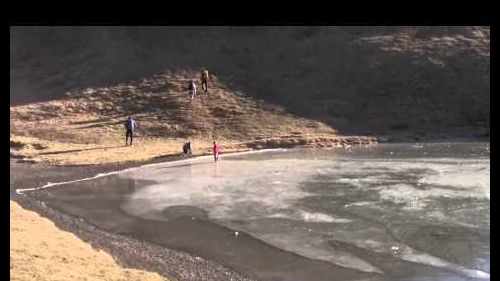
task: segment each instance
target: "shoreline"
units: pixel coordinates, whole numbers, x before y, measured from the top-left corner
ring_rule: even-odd
[[[52,151],[51,144],[56,147],[61,145],[53,142],[27,137],[11,136],[10,157],[19,163],[23,163],[59,167],[88,167],[104,165],[129,166],[137,166],[152,163],[162,162],[182,159],[180,149],[174,149],[183,143],[179,140],[172,139],[156,140],[151,143],[141,143],[132,147],[116,146],[102,146],[89,145],[85,148],[72,149],[78,144],[65,144],[65,150]],[[428,136],[424,137],[412,136],[358,136],[313,135],[309,136],[287,136],[257,139],[243,142],[230,141],[222,142],[223,148],[222,154],[256,151],[268,149],[293,148],[322,148],[331,149],[355,145],[372,145],[388,143],[445,143],[468,142],[490,142],[490,137],[481,135],[461,136]],[[195,147],[193,157],[212,155],[210,147],[202,145]],[[145,148],[151,150],[146,153],[142,153]],[[169,147],[165,153],[161,151]]]
[[[229,268],[218,263],[189,253],[157,245],[135,238],[103,230],[83,220],[48,207],[34,196],[17,194],[14,189],[31,181],[31,186],[37,186],[37,174],[32,178],[20,182],[16,181],[12,182],[12,166],[11,168],[11,194],[10,199],[27,211],[32,211],[53,222],[59,230],[72,233],[85,243],[90,244],[93,248],[101,250],[111,255],[120,267],[149,271],[157,273],[170,280],[214,280],[238,280],[249,281],[254,280],[242,276]],[[32,171],[41,170],[42,176],[47,175],[51,178],[76,178],[83,173],[90,173],[83,167],[41,167],[37,165],[22,163],[14,163],[14,169],[27,169]],[[94,166],[92,170],[96,171],[103,170],[115,170],[109,166],[99,169]],[[60,173],[59,169],[72,170]]]
[[[112,256],[115,261],[121,268],[139,270],[156,273],[169,280],[190,280],[194,281],[201,280],[235,280],[250,281],[254,280],[243,276],[227,267],[208,259],[179,250],[172,249],[144,241],[140,239],[103,230],[83,220],[48,207],[40,201],[34,198],[22,198],[10,199],[26,210],[34,212],[43,218],[50,220],[59,230],[71,233],[85,243],[91,245],[92,248],[102,251]]]
[[[10,135],[10,156],[23,163],[42,164],[57,166],[90,166],[102,164],[142,163],[152,161],[182,157],[181,148],[183,141],[179,139],[152,139],[146,138],[138,140],[136,145],[130,146],[116,145],[116,143],[90,144],[81,144],[63,143],[55,141],[50,141],[29,137]],[[255,151],[265,149],[305,147],[312,148],[335,148],[347,145],[366,144],[377,144],[377,138],[368,136],[340,136],[334,135],[312,134],[313,135],[285,136],[253,139],[248,141],[226,140],[218,141],[222,148],[222,154],[237,152]],[[205,140],[191,139],[194,147],[193,156],[211,155],[211,144]]]
[[[16,193],[18,194],[64,184],[89,180],[140,168],[159,165],[163,165],[169,163],[173,163],[170,165],[175,165],[175,163],[179,163],[199,161],[202,159],[206,159],[211,158],[212,154],[210,153],[201,153],[187,158],[176,154],[155,157],[151,160],[126,162],[80,165],[54,165],[48,164],[49,167],[59,167],[80,168],[97,167],[104,165],[116,165],[116,167],[123,167],[122,169],[118,168],[112,171],[99,172],[91,176],[74,180],[59,182],[48,182],[44,185],[32,188],[16,189]],[[433,141],[411,142],[403,142],[399,141],[393,142],[382,142],[363,144],[366,145],[393,144],[421,144],[430,143],[434,144],[443,143],[481,142],[490,142],[490,138],[453,138],[452,140],[446,139],[436,139]],[[293,146],[291,147],[265,148],[259,149],[235,150],[229,150],[229,152],[221,152],[220,156],[229,156],[250,154],[284,150],[289,149],[313,149],[317,147],[299,146]],[[16,162],[31,165],[40,165],[40,163],[36,163]],[[343,145],[341,146],[325,148],[328,149],[336,149],[344,147]],[[16,159],[11,158],[11,161],[16,161]],[[362,143],[353,145],[363,145]],[[324,147],[319,147],[324,149]]]
[[[169,167],[188,162],[195,162],[210,158],[211,160],[211,154],[203,154],[187,158],[175,159],[154,163],[148,163],[136,166],[126,168],[119,170],[109,172],[99,173],[93,176],[69,181],[59,182],[54,183],[50,182],[42,186],[32,188],[18,189],[14,190],[17,194],[22,195],[26,192],[38,190],[60,185],[90,180],[98,178],[116,174],[137,169],[154,166],[161,165],[171,164]],[[261,153],[269,152],[274,151],[283,151],[288,148],[271,148],[269,149],[262,149],[237,152],[221,153],[220,155],[232,156],[241,155]],[[65,166],[68,167],[88,167],[86,166]]]

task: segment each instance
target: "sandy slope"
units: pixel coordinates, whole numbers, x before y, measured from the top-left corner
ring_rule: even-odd
[[[141,281],[166,280],[157,274],[133,269],[125,269],[118,266],[110,255],[104,252],[96,250],[70,233],[60,230],[50,221],[35,213],[22,209],[17,203],[10,201],[10,280],[103,280],[134,280]]]

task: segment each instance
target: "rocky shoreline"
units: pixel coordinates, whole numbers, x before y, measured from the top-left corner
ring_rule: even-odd
[[[170,280],[251,280],[215,262],[183,252],[173,250],[119,234],[103,231],[80,219],[70,216],[47,207],[43,203],[28,195],[19,195],[14,192],[16,188],[32,188],[38,186],[47,179],[53,182],[73,180],[86,176],[94,175],[100,172],[108,172],[136,165],[133,164],[113,165],[104,165],[97,167],[54,167],[15,163],[11,162],[11,199],[20,204],[23,208],[34,211],[54,222],[58,228],[75,234],[81,239],[96,248],[104,250],[113,256],[120,265],[130,268],[146,270],[156,272]],[[20,174],[29,175],[21,178]],[[28,171],[33,173],[26,173]]]

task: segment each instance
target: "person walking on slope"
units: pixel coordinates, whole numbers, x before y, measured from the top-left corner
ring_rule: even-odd
[[[209,74],[207,69],[203,69],[201,75],[201,80],[202,90],[206,93],[208,92],[208,88]]]
[[[213,141],[213,150],[214,158],[215,162],[217,162],[220,150],[221,150],[221,147],[215,142],[217,141]]]
[[[137,125],[136,121],[130,116],[129,116],[125,122],[126,136],[126,147],[128,144],[128,139],[130,136],[130,146],[132,146],[134,131],[136,129]]]
[[[191,144],[191,142],[190,141],[186,142],[183,146],[183,153],[185,157],[188,157],[192,155]]]
[[[190,96],[191,102],[193,101],[196,95],[196,85],[194,80],[191,80],[188,87],[188,92]]]

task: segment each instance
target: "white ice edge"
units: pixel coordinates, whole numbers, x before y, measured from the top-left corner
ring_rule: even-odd
[[[422,253],[416,254],[403,254],[399,257],[404,260],[422,264],[424,264],[447,269],[466,276],[470,278],[486,279],[490,279],[490,274],[486,272],[474,269],[467,268],[467,267],[449,262],[426,253]]]
[[[89,177],[76,180],[54,183],[50,183],[50,182],[45,185],[39,187],[22,189],[16,189],[16,193],[21,195],[27,192],[43,189],[50,187],[63,185],[71,183],[86,181],[107,176],[127,172],[144,168],[149,167],[160,166],[164,165],[167,167],[171,167],[182,164],[187,163],[194,163],[201,162],[204,160],[210,159],[214,156],[210,155],[205,155],[196,157],[172,161],[168,161],[157,163],[148,164],[142,165],[135,167],[127,168],[122,170],[105,173],[99,173],[92,177]],[[248,151],[231,153],[223,154],[219,157],[226,156],[233,156],[250,154],[254,154],[277,151],[287,151],[290,149],[282,148],[278,148],[274,149],[267,149]]]

